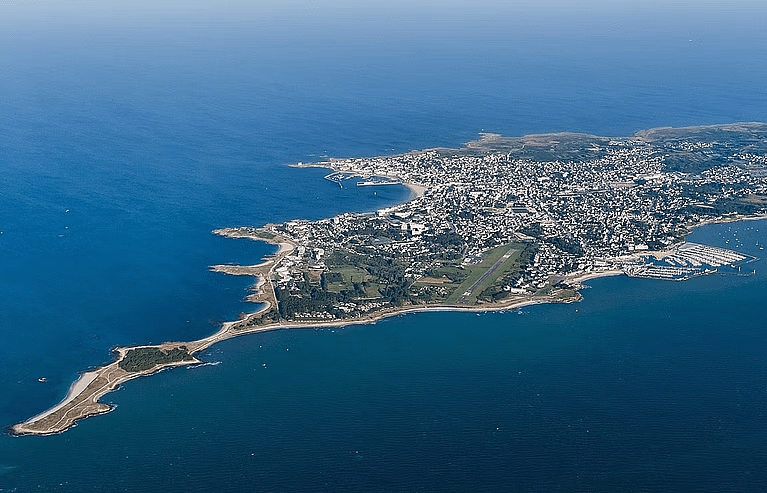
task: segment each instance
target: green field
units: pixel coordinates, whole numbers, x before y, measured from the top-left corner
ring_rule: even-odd
[[[520,252],[524,249],[524,245],[519,243],[511,243],[492,249],[484,253],[482,261],[478,264],[465,267],[464,271],[469,273],[465,279],[445,301],[449,304],[456,304],[462,297],[465,292],[469,289],[491,268],[511,249],[513,249],[512,255],[507,259],[489,276],[479,285],[475,289],[463,304],[476,304],[478,295],[485,289],[493,284],[500,278],[510,273],[519,269],[518,262]]]
[[[474,305],[481,293],[489,287],[498,284],[498,289],[519,271],[520,254],[528,244],[513,242],[489,250],[482,254],[482,260],[476,265],[462,266],[448,263],[436,266],[429,271],[427,278],[415,282],[407,290],[414,301],[419,298],[420,302]],[[370,267],[350,265],[350,260],[357,262],[357,259],[349,259],[339,256],[328,261],[329,269],[325,276],[325,290],[337,294],[343,291],[354,291],[354,283],[360,283],[364,289],[365,295],[361,293],[357,295],[375,298],[392,289],[386,281],[370,273]],[[464,293],[471,289],[471,295],[464,297]],[[503,257],[508,253],[508,259]],[[373,269],[380,268],[378,264]],[[491,270],[490,274],[483,278]]]
[[[327,283],[327,290],[338,293],[343,290],[353,290],[353,284],[370,280],[370,275],[364,269],[353,266],[346,265],[344,266],[334,266],[329,270],[332,272],[341,274],[343,278],[343,282],[337,283]]]

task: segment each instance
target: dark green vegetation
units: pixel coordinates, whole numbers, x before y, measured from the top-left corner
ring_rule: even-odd
[[[410,283],[405,274],[406,263],[394,258],[377,255],[365,255],[349,252],[335,251],[326,260],[328,272],[303,272],[301,278],[292,280],[289,290],[278,286],[275,290],[279,306],[279,315],[284,319],[311,318],[320,314],[328,314],[333,318],[344,318],[358,316],[369,311],[372,307],[360,306],[375,301],[380,306],[397,306],[415,300],[408,290]]]
[[[382,255],[364,255],[341,250],[332,252],[326,260],[327,271],[319,273],[311,271],[303,272],[299,279],[293,279],[289,288],[277,286],[275,290],[280,311],[265,316],[272,321],[278,318],[308,320],[340,319],[358,317],[387,307],[412,306],[435,303],[473,305],[479,302],[500,301],[511,296],[511,285],[519,280],[537,250],[534,242],[506,244],[489,250],[472,265],[443,260],[427,271],[426,277],[414,278],[406,273],[409,263],[404,259]],[[472,291],[469,296],[461,298],[467,290]]]
[[[181,346],[176,348],[165,350],[154,347],[142,347],[129,350],[118,364],[119,367],[128,372],[136,372],[148,370],[156,366],[175,362],[186,361],[193,361],[194,357],[190,354],[185,346]]]
[[[239,318],[242,319],[231,327],[235,330],[242,330],[269,324],[279,322],[281,318],[278,310],[271,308],[268,311],[254,316],[248,316],[248,314],[241,314]]]

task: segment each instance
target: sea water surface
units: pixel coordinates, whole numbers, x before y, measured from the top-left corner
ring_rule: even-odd
[[[704,124],[767,119],[766,34],[759,29],[757,5],[744,2],[751,10],[702,12],[693,17],[665,16],[660,24],[647,12],[633,12],[632,24],[618,11],[536,15],[479,11],[472,23],[455,21],[468,13],[456,7],[455,19],[398,5],[380,21],[323,11],[316,17],[262,19],[250,9],[234,16],[158,13],[160,19],[81,18],[5,21],[0,46],[0,331],[0,425],[12,425],[61,400],[77,373],[111,360],[113,346],[203,337],[250,307],[242,301],[252,280],[207,272],[211,263],[255,263],[275,248],[261,243],[215,237],[211,229],[372,210],[407,200],[409,192],[401,187],[339,187],[322,179],[323,169],[292,169],[285,164],[461,144],[485,130],[511,135],[566,130],[618,136],[654,126]],[[581,304],[529,307],[517,312],[485,314],[435,313],[396,317],[373,325],[325,330],[280,331],[225,341],[202,356],[211,366],[177,369],[131,382],[105,398],[117,411],[83,421],[64,434],[50,437],[0,437],[0,491],[243,491],[467,491],[637,489],[757,490],[765,487],[767,392],[763,261],[752,277],[714,276],[676,283],[618,278],[592,280]],[[695,232],[692,239],[761,255],[767,223],[710,226]],[[568,14],[589,23],[565,23]]]

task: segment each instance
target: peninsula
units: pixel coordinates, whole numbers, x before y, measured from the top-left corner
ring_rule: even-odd
[[[762,217],[767,214],[767,123],[747,123],[701,127],[652,129],[621,138],[564,133],[509,138],[489,133],[459,149],[440,148],[372,158],[337,159],[299,166],[321,166],[331,170],[326,178],[337,183],[370,186],[409,185],[416,195],[410,202],[370,213],[348,213],[317,221],[296,220],[259,227],[243,226],[213,231],[226,237],[245,237],[278,245],[280,250],[257,266],[215,265],[210,270],[227,274],[255,276],[258,280],[248,298],[261,308],[237,321],[224,323],[218,332],[201,340],[116,349],[117,357],[113,363],[81,375],[63,401],[49,410],[9,429],[14,434],[52,434],[64,431],[80,419],[112,409],[98,400],[127,380],[173,366],[201,363],[194,355],[220,341],[245,334],[276,329],[361,324],[404,312],[431,310],[503,310],[536,303],[577,301],[583,280],[604,275],[627,275],[675,281],[721,271],[747,276],[749,256],[736,251],[684,242],[691,228],[710,222]]]

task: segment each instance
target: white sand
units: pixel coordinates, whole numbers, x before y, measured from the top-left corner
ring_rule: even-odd
[[[63,407],[73,400],[83,392],[91,382],[92,382],[98,377],[100,370],[96,370],[83,373],[71,386],[65,398],[60,403],[44,412],[29,419],[25,422],[30,423],[39,420],[55,412]]]

